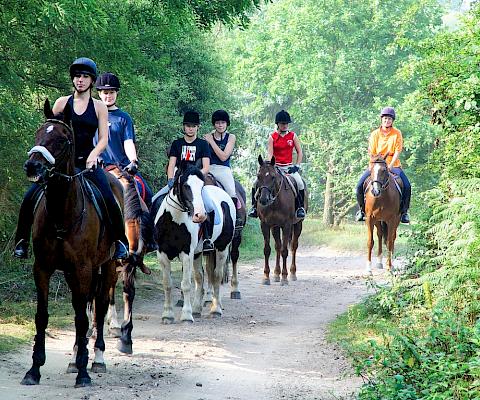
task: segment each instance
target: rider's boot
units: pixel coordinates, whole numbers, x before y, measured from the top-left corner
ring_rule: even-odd
[[[304,206],[304,190],[300,190],[297,197],[298,205],[298,207],[296,211],[296,216],[297,218],[301,219],[305,218],[306,214],[306,212]]]
[[[360,209],[356,212],[355,217],[355,221],[359,222],[361,221],[365,221],[365,212],[361,209]]]
[[[37,196],[37,192],[41,190],[40,186],[36,184],[33,184],[26,193],[22,202],[20,209],[15,238],[15,246],[13,254],[17,258],[25,259],[28,258],[28,251],[31,228],[33,222],[34,204],[34,200]]]
[[[256,206],[255,192],[256,192],[255,188],[252,188],[251,195],[252,208],[250,210],[248,214],[249,217],[256,218],[258,217]]]
[[[205,253],[209,252],[214,251],[214,245],[211,239],[212,232],[213,228],[213,224],[207,219],[202,223],[203,227],[203,252]]]
[[[155,228],[153,219],[150,213],[145,213],[145,211],[142,218],[142,222],[146,224],[145,228],[146,238],[146,253],[149,253],[158,250],[158,246],[155,240],[154,236]]]
[[[406,224],[410,223],[410,219],[408,213],[408,212],[404,211],[406,212],[402,212],[401,217],[401,223],[405,223]]]

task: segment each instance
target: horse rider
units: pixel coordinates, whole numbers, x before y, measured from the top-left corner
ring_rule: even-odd
[[[125,259],[128,255],[128,248],[124,230],[124,223],[121,211],[118,206],[103,169],[96,168],[99,156],[106,148],[108,141],[108,114],[107,107],[99,100],[92,98],[91,93],[93,85],[97,75],[97,67],[94,61],[88,58],[83,57],[75,60],[69,68],[70,76],[75,90],[72,95],[60,97],[56,101],[52,110],[55,115],[61,114],[68,102],[72,111],[72,123],[75,145],[75,167],[81,170],[88,170],[84,175],[98,187],[106,203],[107,217],[115,242],[114,260]],[[27,258],[31,227],[33,222],[34,202],[37,190],[41,189],[39,185],[34,184],[25,195],[20,210],[16,233],[14,255],[19,258]],[[93,139],[97,130],[99,139],[97,144],[93,145]]]
[[[148,207],[150,207],[153,194],[151,189],[143,177],[138,170],[138,166],[139,162],[135,145],[136,139],[133,122],[131,116],[122,109],[117,106],[118,93],[120,89],[120,82],[117,76],[112,73],[108,72],[100,75],[97,79],[95,86],[100,98],[107,107],[108,111],[109,133],[109,138],[106,150],[101,154],[101,158],[105,166],[116,165],[133,174],[141,180],[145,189],[145,201]],[[98,142],[98,136],[94,139]]]
[[[393,126],[396,116],[394,108],[390,107],[384,107],[380,112],[381,123],[380,127],[371,132],[369,140],[368,152],[369,156],[380,155],[385,158],[389,171],[396,175],[400,176],[403,185],[400,214],[401,212],[401,223],[410,223],[408,211],[410,205],[411,191],[411,185],[401,166],[399,156],[403,149],[403,137],[401,131]],[[356,188],[356,195],[359,208],[355,216],[356,221],[365,221],[365,213],[364,182],[370,175],[370,171],[371,165],[365,171],[358,182]]]
[[[227,193],[231,198],[238,211],[239,203],[236,192],[234,179],[230,164],[230,160],[236,141],[236,137],[227,130],[230,125],[230,118],[228,113],[224,110],[219,109],[215,111],[212,115],[211,119],[214,129],[203,137],[208,142],[210,149],[210,166],[209,171],[222,186]],[[236,224],[237,226],[242,224],[242,220],[237,211]]]
[[[294,178],[296,182],[298,191],[295,201],[296,203],[296,217],[301,219],[305,218],[306,214],[304,206],[305,188],[304,183],[299,173],[300,165],[303,158],[303,153],[300,142],[296,134],[288,129],[288,125],[292,122],[288,111],[282,110],[276,114],[275,123],[277,126],[277,130],[270,134],[268,140],[268,160],[275,156],[275,165],[283,172],[288,174]],[[255,184],[252,193],[252,208],[249,212],[249,216],[254,218],[258,217],[256,208],[255,189]],[[296,149],[296,163],[293,165],[293,149]]]
[[[153,197],[153,201],[167,194],[174,184],[175,171],[179,166],[182,161],[196,166],[202,164],[200,169],[204,176],[208,175],[210,164],[210,151],[208,143],[204,140],[197,137],[200,124],[200,117],[198,112],[191,110],[185,112],[182,123],[183,137],[173,141],[170,147],[168,155],[169,159],[167,169],[167,185],[163,188]],[[214,250],[214,245],[211,239],[211,232],[204,224],[203,235],[203,252],[209,252]],[[202,192],[204,204],[207,211],[212,211],[214,207],[209,198]]]

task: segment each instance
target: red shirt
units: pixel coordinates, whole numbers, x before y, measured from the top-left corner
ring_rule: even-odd
[[[276,131],[271,134],[273,141],[273,155],[275,158],[275,163],[281,166],[289,165],[292,164],[293,154],[293,150],[295,146],[294,141],[295,133],[291,131],[288,132],[283,136]]]

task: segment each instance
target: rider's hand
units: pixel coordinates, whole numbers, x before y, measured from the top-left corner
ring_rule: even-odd
[[[133,159],[124,169],[124,171],[128,172],[129,174],[134,175],[138,172],[138,161],[134,160]]]
[[[292,174],[298,172],[300,168],[299,167],[298,165],[292,165],[294,166],[290,166],[287,171],[289,173],[287,174]]]
[[[97,157],[96,156],[92,156],[92,154],[90,154],[87,159],[86,162],[86,169],[94,169],[97,167],[98,161]]]

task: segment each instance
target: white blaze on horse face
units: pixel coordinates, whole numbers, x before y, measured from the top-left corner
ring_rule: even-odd
[[[46,133],[50,133],[54,128],[54,126],[52,125],[48,126],[46,129]]]
[[[192,200],[194,211],[192,220],[196,223],[202,223],[206,218],[206,214],[205,207],[203,201],[202,194],[202,190],[204,183],[198,176],[194,175],[190,175],[187,180],[187,184],[188,184],[192,192]]]
[[[373,168],[372,179],[373,183],[372,184],[374,191],[379,192],[380,192],[381,188],[381,185],[379,181],[378,182],[378,178],[381,167],[380,163],[374,163]]]

